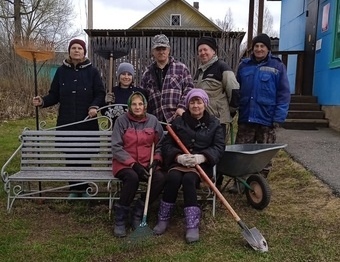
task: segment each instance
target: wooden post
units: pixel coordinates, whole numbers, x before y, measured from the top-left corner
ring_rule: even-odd
[[[247,56],[249,56],[251,48],[253,35],[253,31],[254,17],[254,0],[249,0],[249,9],[248,26],[248,30],[247,47]]]

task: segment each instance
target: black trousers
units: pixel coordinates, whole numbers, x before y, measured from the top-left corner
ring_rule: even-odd
[[[120,170],[117,174],[117,178],[123,181],[122,182],[121,196],[118,202],[121,205],[126,206],[130,206],[134,199],[139,186],[140,181],[138,176],[136,172],[131,168],[127,168]],[[153,172],[152,177],[150,193],[149,204],[155,201],[163,190],[165,180],[163,172],[160,170],[156,170],[158,171]],[[144,192],[141,196],[141,200],[145,201],[146,194]]]
[[[185,207],[194,206],[198,206],[197,195],[197,187],[199,186],[200,180],[199,175],[194,172],[184,172],[177,170],[173,169],[169,171],[166,177],[165,182],[163,197],[163,201],[170,203],[175,203],[177,198],[180,187],[183,186],[183,190],[184,204]]]

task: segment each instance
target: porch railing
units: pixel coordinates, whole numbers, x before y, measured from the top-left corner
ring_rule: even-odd
[[[281,58],[282,62],[286,65],[288,71],[289,70],[291,69],[288,67],[295,67],[295,92],[293,92],[297,95],[301,95],[304,81],[304,60],[305,52],[303,51],[272,51],[272,54]],[[289,61],[293,61],[293,63],[291,62]]]

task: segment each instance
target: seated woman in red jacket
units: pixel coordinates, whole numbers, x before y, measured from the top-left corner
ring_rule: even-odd
[[[194,166],[198,163],[210,178],[213,176],[213,167],[218,163],[224,152],[225,148],[225,141],[223,129],[218,119],[214,116],[210,115],[206,110],[209,100],[208,96],[204,90],[195,88],[189,91],[186,98],[186,105],[187,109],[182,116],[176,118],[172,123],[172,128],[191,154],[184,154],[173,138],[169,134],[164,141],[162,149],[165,166],[169,167],[166,179],[163,196],[158,214],[158,223],[154,229],[154,233],[159,235],[164,233],[168,225],[171,213],[175,205],[179,189],[182,185],[184,198],[184,211],[186,222],[186,239],[187,243],[199,241],[199,226],[201,211],[198,205],[196,189],[200,182],[200,176]]]
[[[164,177],[159,166],[162,160],[161,153],[161,143],[164,136],[162,127],[155,116],[146,113],[147,107],[146,99],[143,94],[137,91],[130,96],[127,102],[128,108],[128,112],[118,117],[113,128],[112,137],[113,169],[114,176],[122,180],[123,186],[122,186],[120,198],[114,207],[115,213],[115,218],[114,235],[117,237],[126,237],[126,220],[129,215],[131,205],[135,197],[140,181],[147,182],[150,168],[153,169],[152,183],[149,202],[151,203],[158,197],[162,190],[164,185]],[[141,221],[143,214],[145,195],[143,195],[136,203],[133,209],[132,222],[132,227],[137,228]],[[154,163],[150,163],[152,147],[153,142],[155,146],[153,155]]]

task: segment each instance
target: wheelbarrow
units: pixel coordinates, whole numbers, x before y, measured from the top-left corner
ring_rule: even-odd
[[[216,169],[218,175],[223,175],[231,178],[224,186],[221,190],[222,193],[231,180],[235,180],[234,181],[239,193],[245,193],[248,203],[256,209],[261,210],[268,206],[271,196],[271,191],[268,183],[265,177],[263,177],[260,173],[277,153],[281,149],[286,147],[286,144],[235,144],[225,146],[225,151],[221,160],[217,165]],[[244,187],[244,191],[240,189]]]

